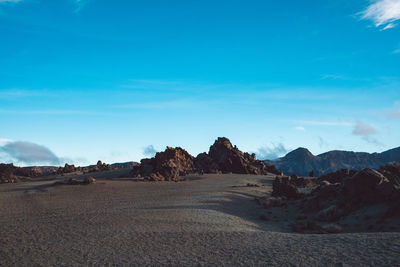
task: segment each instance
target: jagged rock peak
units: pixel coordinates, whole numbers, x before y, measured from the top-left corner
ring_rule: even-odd
[[[232,144],[228,138],[224,137],[218,137],[217,140],[216,139],[214,143],[210,148],[210,152],[212,148],[223,147],[225,147],[230,150],[233,148]],[[236,146],[235,147],[236,149]]]

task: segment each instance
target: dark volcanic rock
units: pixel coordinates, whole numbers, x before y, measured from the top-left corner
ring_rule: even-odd
[[[180,175],[185,175],[189,173],[226,173],[249,174],[254,174],[258,175],[270,172],[277,174],[282,173],[273,166],[267,167],[264,162],[256,159],[255,155],[240,151],[237,147],[232,145],[229,139],[223,137],[217,139],[210,148],[209,153],[201,153],[195,159],[182,148],[173,148],[169,147],[163,152],[157,153],[155,157],[150,159],[143,159],[140,164],[134,167],[131,173],[133,177],[140,177],[154,181],[178,181]]]
[[[392,182],[397,186],[400,186],[400,163],[393,163],[385,165],[381,167],[380,167],[378,171],[381,173]]]
[[[100,160],[99,159],[96,165],[91,165],[85,168],[81,168],[80,170],[82,171],[93,172],[100,172],[114,170],[119,168],[116,166],[104,163]]]
[[[317,225],[316,222],[337,222],[350,216],[355,213],[367,210],[374,211],[378,205],[381,211],[380,216],[374,219],[384,221],[389,218],[400,218],[400,188],[397,184],[399,164],[390,164],[381,167],[378,171],[370,169],[363,169],[350,176],[351,172],[347,170],[342,170],[333,174],[328,174],[318,187],[309,194],[305,195],[298,203],[301,211],[310,218],[311,222]],[[294,188],[295,182],[287,178],[283,180],[275,180],[273,194],[277,195],[278,192],[289,192],[295,195],[296,191]],[[332,184],[327,180],[333,180],[338,183]],[[387,178],[384,174],[392,178]],[[367,230],[367,227],[363,227]]]
[[[14,175],[14,171],[16,167],[15,168],[13,164],[0,164],[0,183],[13,183],[18,182],[18,181]]]
[[[331,173],[323,175],[318,178],[318,181],[327,181],[331,183],[342,183],[345,178],[351,177],[358,172],[354,170],[342,169],[341,170]]]
[[[195,172],[194,158],[185,150],[179,147],[176,148],[169,147],[163,152],[158,152],[154,158],[141,160],[141,164],[133,168],[132,173],[133,177],[142,177],[149,180],[156,181],[178,181],[180,175],[185,175],[191,172]]]
[[[374,202],[380,198],[380,195],[378,190],[378,186],[383,183],[389,183],[388,179],[384,177],[381,173],[371,169],[365,169],[355,174],[353,177],[344,180],[343,188],[343,192],[347,199],[357,199],[358,201],[369,202]]]
[[[194,162],[196,170],[199,170],[204,173],[218,173],[219,171],[219,167],[217,163],[206,153],[205,152],[200,154],[195,158]]]
[[[66,181],[59,181],[54,183],[54,185],[87,185],[96,183],[96,179],[90,176],[88,176],[82,181],[78,180],[74,178],[71,178]]]
[[[74,165],[70,165],[66,163],[64,167],[60,167],[57,172],[59,174],[69,173],[76,172],[77,170],[77,169]]]
[[[257,160],[255,155],[240,151],[237,147],[232,145],[228,138],[219,137],[210,148],[208,154],[202,153],[197,156],[195,160],[195,165],[197,169],[207,173],[213,173],[218,172],[227,173],[250,174],[257,174],[255,175],[266,174],[269,172],[276,174],[282,173],[273,166],[267,167],[263,161]]]
[[[296,185],[292,180],[290,177],[283,177],[277,176],[274,181],[273,184],[273,189],[272,196],[275,197],[285,197],[289,199],[296,199],[300,198],[303,194],[300,194]]]

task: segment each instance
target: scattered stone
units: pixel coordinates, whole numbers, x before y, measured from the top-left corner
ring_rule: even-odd
[[[96,183],[96,179],[90,176],[88,176],[82,181],[80,181],[74,178],[71,178],[66,181],[58,181],[53,184],[56,185],[87,185]]]
[[[247,183],[247,185],[245,186],[250,187],[260,187],[260,185],[256,184]]]

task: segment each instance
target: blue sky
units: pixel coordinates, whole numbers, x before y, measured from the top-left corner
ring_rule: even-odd
[[[194,155],[207,150],[217,136],[226,136],[243,151],[256,152],[259,158],[273,158],[301,146],[316,154],[335,149],[374,152],[400,146],[400,24],[400,0],[307,1],[190,1],[20,0],[0,0],[0,161],[13,162],[19,165],[54,164],[54,156],[62,164],[67,161],[77,164],[95,163],[99,159],[108,162],[139,160],[153,150],[162,150],[167,146],[181,146]]]

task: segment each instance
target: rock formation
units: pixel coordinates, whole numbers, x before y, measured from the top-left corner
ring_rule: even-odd
[[[357,172],[343,170],[320,177],[318,186],[308,194],[299,194],[300,186],[296,185],[294,177],[277,177],[274,182],[272,196],[290,199],[297,199],[301,211],[309,221],[294,225],[293,229],[305,232],[319,232],[324,231],[320,226],[329,223],[340,223],[353,214],[369,210],[375,213],[374,217],[382,223],[383,221],[394,218],[400,221],[400,188],[399,184],[400,174],[400,164],[390,164],[381,167],[378,171],[367,168]],[[370,225],[368,229],[373,229],[374,225]],[[321,180],[325,177],[328,180]],[[335,228],[335,225],[329,225]],[[364,226],[358,226],[360,229]]]
[[[205,173],[213,173],[218,172],[227,173],[250,174],[258,174],[256,175],[271,173],[278,174],[282,173],[273,166],[267,167],[263,161],[257,160],[255,154],[249,154],[249,153],[240,151],[237,147],[232,145],[228,138],[223,137],[219,137],[210,148],[208,154],[202,153],[197,156],[195,160],[195,165],[197,169],[202,171]]]
[[[154,158],[148,159],[143,159],[139,165],[134,167],[132,173],[132,177],[140,177],[154,181],[178,181],[180,175],[185,175],[189,173],[226,173],[249,174],[266,174],[269,172],[279,175],[282,173],[273,166],[267,167],[264,162],[256,159],[255,155],[240,151],[237,147],[232,145],[228,138],[221,137],[216,140],[210,148],[208,153],[201,153],[195,158],[191,156],[188,152],[181,148],[173,148],[169,147],[163,152],[158,152]]]
[[[140,165],[134,167],[131,174],[135,177],[141,177],[147,180],[156,181],[179,181],[179,176],[188,174],[195,171],[194,162],[194,158],[185,150],[179,147],[175,148],[167,147],[165,151],[156,153],[155,157],[150,159],[142,159]]]
[[[14,183],[18,181],[16,177],[14,176],[14,172],[15,168],[13,164],[0,164],[0,183]]]
[[[271,195],[274,197],[284,197],[290,199],[297,199],[301,197],[302,195],[299,191],[294,181],[289,177],[281,177],[277,176],[274,181],[273,184],[273,191]]]

